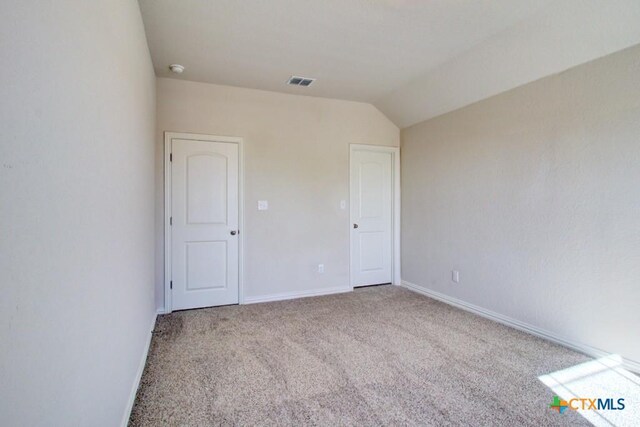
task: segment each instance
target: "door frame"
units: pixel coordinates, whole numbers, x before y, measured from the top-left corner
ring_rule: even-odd
[[[401,286],[400,230],[401,210],[400,173],[400,147],[385,146],[362,144],[350,144],[349,159],[349,238],[350,242],[349,253],[349,281],[351,289],[354,289],[352,269],[352,261],[351,256],[354,243],[351,229],[353,221],[351,214],[352,193],[351,195],[352,181],[351,174],[353,163],[353,153],[356,151],[362,151],[392,153],[392,219],[391,234],[392,246],[391,250],[392,264],[392,284]]]
[[[164,131],[164,138],[164,313],[172,313],[172,297],[170,285],[172,278],[171,262],[172,258],[171,249],[171,227],[170,222],[172,201],[171,196],[171,143],[173,139],[184,139],[195,141],[233,143],[238,145],[239,166],[238,173],[238,224],[239,228],[238,265],[238,304],[244,304],[243,270],[244,250],[244,241],[246,234],[246,230],[244,226],[244,161],[243,138],[239,137],[223,136],[178,132]]]

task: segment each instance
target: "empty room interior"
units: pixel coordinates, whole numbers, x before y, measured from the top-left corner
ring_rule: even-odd
[[[0,5],[0,272],[0,426],[640,426],[640,1],[636,0],[138,0],[1,0]]]

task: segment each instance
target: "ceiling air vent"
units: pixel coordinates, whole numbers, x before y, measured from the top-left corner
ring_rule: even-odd
[[[297,76],[292,76],[287,82],[287,84],[291,85],[307,87],[311,85],[316,79]]]

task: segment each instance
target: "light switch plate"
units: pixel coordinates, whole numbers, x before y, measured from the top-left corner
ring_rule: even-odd
[[[345,200],[341,200],[340,203],[340,209],[344,210],[345,208],[346,210],[346,202]]]
[[[459,283],[460,278],[459,277],[459,271],[453,270],[452,273],[452,281],[456,283]]]
[[[268,210],[269,204],[268,206],[268,201],[264,200],[259,200],[258,203],[258,210]]]

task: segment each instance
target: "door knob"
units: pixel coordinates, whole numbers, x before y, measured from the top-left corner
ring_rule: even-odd
[[[353,224],[353,228],[356,229],[359,227],[358,224]]]
[[[235,235],[238,233],[234,230],[230,232],[231,235]]]

